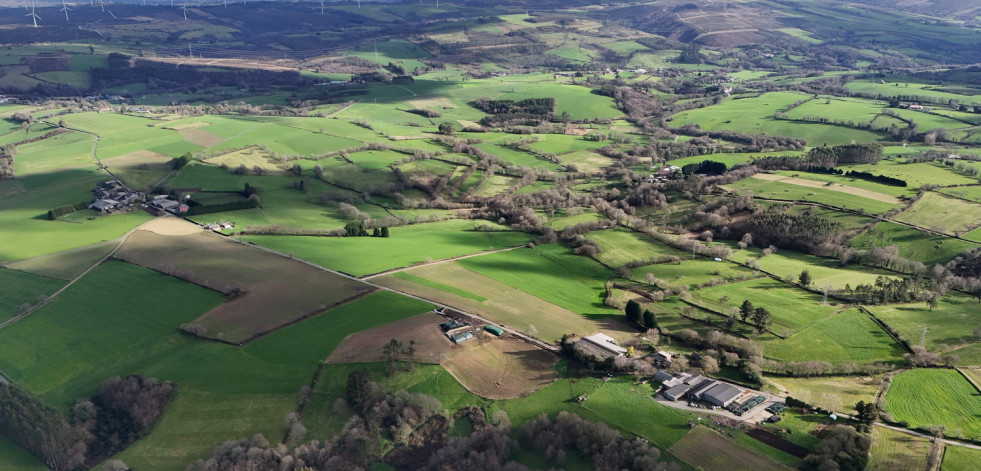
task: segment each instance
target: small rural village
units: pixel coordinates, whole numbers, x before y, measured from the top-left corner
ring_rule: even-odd
[[[981,456],[981,5],[974,0],[696,0],[542,0],[215,2],[0,0],[0,471],[628,470],[635,471],[957,471],[977,469]]]

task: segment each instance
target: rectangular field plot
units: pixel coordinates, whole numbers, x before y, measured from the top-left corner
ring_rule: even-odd
[[[19,314],[23,308],[37,304],[46,297],[51,295],[65,284],[63,281],[56,279],[5,268],[0,268],[0,321],[6,320]]]
[[[925,232],[906,226],[884,221],[876,225],[873,229],[862,234],[850,241],[849,245],[858,248],[867,249],[872,241],[872,236],[877,238],[876,245],[898,245],[900,257],[922,262],[929,267],[939,263],[944,264],[967,249],[976,248],[975,244]]]
[[[188,280],[234,297],[195,321],[206,329],[208,336],[236,343],[246,342],[277,328],[366,294],[372,290],[369,286],[272,254],[250,248],[209,232],[205,232],[190,223],[170,219],[156,221],[131,235],[117,255],[122,259]]]
[[[382,285],[466,310],[480,315],[509,327],[525,332],[529,331],[530,326],[536,326],[536,337],[549,341],[556,341],[565,333],[587,334],[600,328],[597,323],[571,311],[545,301],[499,281],[466,269],[457,263],[447,263],[413,269],[410,274],[429,282],[419,283],[389,275],[372,280]],[[446,291],[432,285],[450,287]],[[475,301],[481,298],[485,301]]]
[[[772,314],[772,331],[785,335],[793,334],[802,330],[816,321],[830,317],[838,309],[832,306],[821,304],[822,296],[788,286],[770,278],[765,278],[698,290],[692,294],[695,299],[709,306],[717,306],[722,296],[727,296],[731,306],[738,307],[744,299],[751,301],[755,307],[765,307]]]
[[[547,386],[560,377],[554,367],[559,358],[556,354],[547,352],[518,339],[508,336],[497,338],[483,332],[477,332],[477,341],[471,341],[457,349],[451,350],[441,364],[468,390],[482,397],[493,399],[505,399],[525,396]]]
[[[871,199],[844,191],[835,191],[824,189],[820,183],[816,187],[799,185],[795,182],[791,183],[781,181],[767,180],[754,177],[738,181],[726,186],[737,191],[750,190],[757,196],[788,201],[806,201],[826,204],[831,206],[876,214],[882,213],[898,207],[897,203],[888,202]]]
[[[981,326],[981,310],[977,299],[962,295],[949,294],[940,299],[936,307],[932,309],[924,302],[916,303],[866,307],[888,325],[897,331],[904,338],[917,345],[922,337],[927,349],[933,351],[943,348],[957,355],[961,354],[956,349],[977,344],[979,339],[971,332],[976,327]],[[975,364],[968,355],[961,358],[962,364]]]
[[[750,270],[729,262],[718,262],[707,260],[685,260],[675,263],[662,263],[631,269],[631,277],[640,282],[646,282],[648,273],[656,278],[655,285],[669,287],[688,286],[690,289],[703,284],[710,283],[714,280],[723,280],[730,282],[764,276],[755,274]]]
[[[951,437],[971,438],[981,435],[981,393],[956,370],[944,369],[914,369],[894,376],[892,383],[885,397],[887,401],[886,410],[891,413],[896,420],[908,422],[911,427],[925,427],[941,425],[946,427],[945,435]]]
[[[93,136],[78,132],[69,132],[57,136],[33,143],[18,146],[18,153],[15,161],[15,168],[18,175],[46,172],[70,168],[94,167],[95,163],[91,153],[93,146]]]
[[[900,361],[905,351],[867,315],[855,309],[850,309],[831,317],[821,319],[786,339],[768,340],[764,342],[764,356],[785,362],[796,361],[825,361],[834,363],[849,361],[865,362],[882,361]]]
[[[347,237],[247,236],[245,240],[331,268],[357,276],[372,274],[396,268],[485,251],[521,245],[531,240],[531,235],[509,230],[474,231],[474,221],[451,220],[441,222],[395,227],[390,228],[390,238],[364,237]],[[484,223],[497,229],[505,229],[492,223]]]
[[[907,434],[882,427],[874,427],[872,433],[872,442],[871,455],[866,470],[873,471],[917,471],[928,469],[927,460],[931,444],[930,440],[912,436]]]
[[[6,265],[10,268],[21,271],[64,280],[69,280],[79,275],[107,254],[117,245],[113,241],[90,246],[24,260]]]
[[[852,266],[838,267],[839,262],[834,259],[819,257],[787,250],[782,250],[761,258],[752,258],[748,257],[744,260],[737,254],[734,259],[740,262],[751,260],[756,260],[761,270],[782,277],[789,276],[796,281],[800,272],[805,269],[810,273],[812,280],[812,288],[822,290],[826,286],[830,286],[832,290],[844,289],[847,284],[854,288],[859,284],[873,284],[877,277],[898,278],[894,273],[884,270],[861,266]]]
[[[689,255],[682,251],[666,245],[647,236],[625,229],[618,228],[610,230],[596,231],[585,234],[587,238],[596,241],[603,250],[597,255],[598,259],[608,265],[618,267],[632,261],[656,259],[669,256],[682,257]]]
[[[943,460],[941,467],[941,471],[957,471],[974,469],[981,460],[981,450],[957,446],[949,446],[945,448]]]
[[[981,224],[981,205],[972,203],[959,199],[951,198],[932,192],[926,192],[912,207],[896,216],[897,220],[924,227],[950,234],[963,232],[975,229]]]
[[[761,455],[741,446],[735,441],[727,438],[707,427],[697,426],[670,449],[671,453],[692,465],[707,471],[784,471],[792,469],[769,458]]]
[[[874,164],[845,164],[841,166],[842,170],[846,171],[854,170],[901,179],[907,182],[907,188],[918,188],[925,184],[945,186],[978,183],[975,179],[960,174],[949,168],[935,162],[907,163],[902,158],[891,160],[882,160]]]
[[[790,396],[811,404],[833,411],[842,411],[849,410],[860,401],[873,402],[879,390],[881,377],[867,377],[843,376],[841,377],[817,377],[811,378],[785,377],[769,379],[780,387],[787,390]]]

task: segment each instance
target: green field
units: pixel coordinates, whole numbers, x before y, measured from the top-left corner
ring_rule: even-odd
[[[873,362],[900,361],[905,351],[867,315],[855,309],[850,309],[830,317],[819,320],[786,339],[763,341],[765,357],[785,362],[798,361],[825,361],[833,363],[850,361],[863,362]]]
[[[945,186],[977,183],[977,180],[960,174],[949,168],[935,162],[907,163],[903,159],[881,160],[874,164],[848,164],[840,166],[843,171],[856,170],[901,179],[907,182],[909,188],[915,189],[925,184]]]
[[[532,239],[528,234],[506,230],[474,231],[474,221],[458,220],[439,222],[390,228],[390,238],[356,237],[349,238],[284,236],[245,236],[245,240],[331,268],[358,276],[376,273],[391,269],[479,252],[521,245]],[[494,227],[493,223],[483,223]]]
[[[648,272],[671,287],[686,286],[690,289],[694,289],[698,285],[708,283],[713,280],[724,280],[729,282],[756,277],[750,270],[729,262],[718,262],[707,260],[692,260],[688,259],[677,263],[662,263],[638,268],[631,270],[631,278],[637,281],[646,283]]]
[[[981,435],[981,403],[978,399],[979,391],[956,370],[942,369],[914,369],[895,376],[886,395],[886,410],[891,413],[896,420],[908,422],[912,427],[946,426],[945,436],[975,439]]]
[[[913,436],[881,427],[874,427],[872,434],[872,439],[871,457],[866,469],[870,471],[910,471],[927,469],[927,459],[931,444],[930,440]]]
[[[870,402],[874,401],[879,389],[880,377],[840,376],[842,377],[825,377],[803,378],[787,377],[773,378],[769,381],[776,383],[779,387],[787,390],[790,396],[811,404],[833,411],[851,411],[859,401]]]
[[[758,259],[760,252],[757,248],[751,251],[736,252],[733,257],[734,261],[747,264],[750,260],[755,260],[761,270],[783,278],[789,277],[796,282],[799,274],[805,269],[810,273],[812,280],[811,289],[823,290],[825,286],[829,286],[833,290],[841,290],[847,285],[854,287],[860,284],[873,284],[878,276],[884,276],[890,278],[896,278],[895,274],[885,270],[853,265],[841,267],[838,261],[834,259],[819,257],[789,250],[782,250]],[[747,254],[744,258],[743,253]]]
[[[569,249],[559,244],[540,245],[532,249],[522,249],[485,256],[469,258],[457,262],[462,266],[470,270],[497,280],[578,314],[595,315],[619,314],[619,312],[604,305],[602,299],[605,290],[604,283],[611,274],[606,268],[584,257],[573,255]]]
[[[117,244],[113,241],[70,250],[49,255],[20,261],[8,265],[9,268],[26,272],[63,280],[69,280],[79,275],[109,253]]]
[[[19,152],[15,162],[18,175],[47,172],[73,168],[92,167],[95,163],[91,155],[93,144],[92,136],[77,132],[69,132],[34,143],[22,145],[18,147]]]
[[[772,315],[772,323],[771,330],[780,334],[791,334],[799,332],[818,321],[829,317],[839,309],[832,306],[821,304],[822,296],[789,286],[770,278],[735,283],[699,290],[692,293],[693,299],[716,309],[722,296],[728,296],[730,309],[735,309],[745,300],[749,300],[757,307],[765,307]]]
[[[876,234],[880,234],[882,239],[877,235],[875,244],[879,246],[895,245],[899,247],[899,255],[905,258],[922,262],[929,268],[938,263],[945,263],[966,250],[974,248],[978,245],[928,233],[890,222],[881,222],[872,229]],[[848,242],[853,247],[867,250],[873,241],[871,232],[866,232]]]
[[[946,233],[962,233],[977,228],[981,223],[981,205],[972,203],[958,199],[946,197],[934,192],[927,192],[909,209],[896,216],[897,220]]]
[[[0,320],[6,320],[18,314],[22,305],[35,305],[42,299],[53,294],[65,284],[61,280],[5,268],[0,268]]]
[[[981,365],[981,356],[977,355],[976,348],[961,349],[979,344],[979,339],[972,334],[973,327],[981,326],[981,311],[977,299],[962,295],[948,295],[940,299],[936,307],[931,310],[926,303],[917,303],[880,306],[868,306],[867,308],[888,325],[897,330],[901,336],[915,345],[919,345],[921,340],[925,340],[924,346],[931,351],[949,352],[961,357],[959,364],[968,365]]]
[[[754,178],[747,178],[728,185],[728,187],[739,192],[750,190],[758,197],[771,198],[789,201],[804,201],[820,203],[847,209],[874,214],[884,213],[899,206],[843,192],[798,185],[776,181],[771,181]]]
[[[45,471],[49,469],[36,458],[6,438],[0,436],[0,469],[23,471]]]
[[[611,230],[594,231],[584,235],[589,239],[596,241],[603,250],[595,258],[610,266],[619,267],[629,262],[669,256],[682,257],[691,255],[666,245],[640,233],[621,228],[616,228]]]
[[[824,124],[798,122],[774,119],[773,115],[798,101],[808,99],[808,95],[790,92],[770,92],[758,96],[744,97],[734,96],[716,105],[679,113],[671,117],[671,125],[677,127],[687,124],[697,124],[706,130],[718,130],[725,129],[752,134],[764,133],[771,135],[794,137],[805,139],[810,146],[833,145],[846,144],[853,141],[860,142],[870,142],[878,140],[877,134],[868,131]]]
[[[963,471],[975,469],[981,457],[981,450],[978,450],[965,447],[955,446],[949,446],[945,449],[943,461],[941,467],[941,471]]]

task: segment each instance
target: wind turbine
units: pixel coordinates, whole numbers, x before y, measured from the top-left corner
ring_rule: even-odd
[[[70,8],[69,9],[65,0],[62,0],[63,6],[63,8],[59,11],[64,11],[66,19],[66,22],[69,21],[68,15],[68,11],[72,10]]]
[[[181,8],[181,9],[183,13],[185,23],[187,20],[187,11],[186,4],[187,6],[186,0]]]
[[[320,0],[321,12],[322,16],[324,13],[324,0]]]
[[[35,13],[35,8],[34,1],[32,0],[31,3],[31,11],[28,15],[24,15],[27,16],[32,17],[33,23],[33,25],[36,29],[37,25],[37,20],[41,18]]]

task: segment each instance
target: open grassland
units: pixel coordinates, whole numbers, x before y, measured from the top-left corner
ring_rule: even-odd
[[[758,174],[756,178],[764,178],[817,188],[821,188],[848,193],[884,202],[899,203],[898,197],[915,195],[917,188],[893,186],[845,176],[788,170],[780,170],[769,174]]]
[[[840,168],[845,171],[856,170],[901,179],[907,182],[907,188],[918,188],[925,184],[945,186],[977,183],[976,179],[959,174],[952,169],[936,162],[905,163],[904,159],[899,158],[890,160],[883,160],[873,164],[844,164]]]
[[[66,170],[58,172],[28,175],[12,180],[0,182],[0,228],[0,261],[8,262],[30,258],[117,239],[131,229],[151,218],[144,211],[95,218],[78,222],[50,221],[46,218],[47,211],[63,205],[92,201],[91,189],[99,182],[109,179],[106,174],[81,170]]]
[[[48,172],[73,168],[89,168],[95,165],[91,152],[93,145],[93,136],[78,132],[69,132],[57,136],[33,143],[18,146],[18,153],[15,159],[15,168],[18,175]]]
[[[874,401],[879,389],[880,377],[866,377],[844,376],[842,377],[821,377],[809,378],[789,377],[773,378],[769,380],[776,384],[778,388],[786,390],[790,396],[808,403],[833,411],[850,411],[859,401],[870,402]]]
[[[536,337],[549,341],[556,341],[565,333],[587,334],[600,328],[598,324],[576,313],[545,301],[509,285],[467,269],[456,263],[448,263],[417,268],[411,271],[414,276],[453,288],[447,291],[428,283],[421,284],[389,275],[372,280],[380,284],[442,303],[452,305],[521,331],[529,331],[531,326],[536,326]],[[470,294],[463,297],[459,292]],[[474,299],[481,298],[485,301],[478,301]]]
[[[931,444],[930,440],[913,436],[882,427],[874,427],[872,433],[872,442],[871,455],[866,470],[873,471],[917,471],[928,469],[927,460]]]
[[[474,230],[474,222],[465,220],[451,220],[434,223],[420,224],[390,228],[390,238],[350,237],[246,236],[245,240],[331,268],[357,276],[370,274],[432,261],[525,244],[531,240],[531,235],[510,230],[492,223],[483,223],[495,230],[488,231]]]
[[[845,87],[851,90],[864,93],[879,94],[886,96],[921,96],[931,98],[940,99],[944,101],[953,100],[963,100],[981,102],[981,95],[967,96],[955,93],[945,92],[941,86],[931,84],[908,82],[897,82],[891,81],[881,84],[879,80],[859,79],[848,83]]]
[[[352,363],[381,361],[384,346],[394,339],[408,346],[410,341],[414,341],[415,352],[414,357],[415,361],[431,363],[439,363],[446,352],[454,348],[463,348],[463,345],[454,345],[442,332],[438,325],[448,319],[433,312],[428,312],[349,335],[331,354],[327,359],[327,363]]]
[[[839,120],[851,121],[855,123],[866,123],[874,120],[888,104],[884,102],[850,98],[840,98],[824,96],[808,101],[786,113],[790,119],[800,119],[806,117],[820,117],[832,120]]]
[[[213,233],[201,231],[197,226],[173,219],[162,219],[154,222],[133,234],[117,254],[122,259],[182,278],[223,293],[238,289],[245,293],[210,311],[195,322],[206,328],[209,336],[236,343],[247,341],[275,329],[363,295],[373,290],[367,285],[319,270],[313,267],[227,240]]]
[[[834,363],[850,361],[863,362],[886,361],[900,361],[905,351],[867,315],[856,309],[850,309],[833,316],[817,321],[786,339],[768,340],[763,343],[765,356],[781,361],[826,361]]]
[[[508,335],[499,338],[484,332],[477,332],[477,339],[463,344],[461,348],[450,351],[441,365],[445,368],[468,390],[480,396],[492,399],[505,399],[526,396],[549,385],[559,377],[554,367],[559,357]]]
[[[899,256],[909,259],[920,261],[929,267],[939,263],[945,263],[966,250],[974,248],[978,245],[925,232],[906,226],[884,221],[879,223],[872,229],[852,239],[849,243],[852,247],[867,249],[873,241],[872,237],[875,237],[875,244],[881,246],[896,245],[899,249]]]
[[[730,282],[751,278],[763,275],[754,275],[752,271],[730,262],[717,262],[709,260],[686,260],[675,263],[663,263],[636,268],[630,271],[633,280],[646,283],[648,272],[661,281],[655,283],[659,285],[664,284],[669,285],[663,287],[675,287],[686,286],[690,289],[716,280],[724,280]]]
[[[22,305],[33,305],[37,304],[46,297],[51,295],[65,284],[61,280],[5,268],[0,268],[0,320],[6,320],[16,315],[20,312]]]
[[[972,203],[958,199],[946,197],[934,192],[927,192],[910,208],[894,218],[901,221],[951,234],[960,233],[977,228],[981,223],[981,205]]]
[[[650,384],[634,384],[631,379],[622,377],[612,379],[604,383],[591,393],[587,394],[587,398],[581,407],[600,417],[612,426],[643,437],[662,449],[669,449],[686,435],[689,428],[688,423],[695,417],[694,413],[668,407],[658,403],[652,399],[654,392]]]
[[[741,192],[747,190],[752,191],[755,196],[790,201],[805,201],[825,204],[842,208],[874,214],[884,213],[899,206],[897,204],[874,200],[846,192],[824,189],[820,184],[816,187],[806,186],[778,181],[772,181],[754,177],[738,181],[725,186],[731,189]]]
[[[956,187],[936,189],[937,192],[948,195],[981,203],[981,186],[968,186],[966,187]]]
[[[206,159],[207,162],[219,166],[226,166],[233,169],[243,165],[248,169],[251,170],[257,167],[266,172],[273,173],[280,173],[283,169],[281,163],[273,158],[263,150],[250,147]]]
[[[955,349],[967,345],[976,344],[980,341],[972,332],[974,328],[981,327],[981,306],[976,299],[963,295],[949,294],[940,299],[936,307],[931,310],[926,302],[904,304],[870,306],[866,307],[888,325],[895,329],[904,338],[916,345],[920,344],[921,338],[925,340],[925,347],[931,351],[949,351],[954,349],[953,354],[959,354]],[[961,364],[980,364],[981,358],[961,357]]]
[[[707,427],[697,426],[690,431],[685,437],[669,449],[675,455],[690,464],[707,471],[784,471],[790,469],[784,465],[741,446],[735,441],[727,438]]]
[[[943,460],[941,467],[941,471],[961,471],[975,469],[981,460],[981,450],[974,449],[956,446],[949,446],[945,448]]]
[[[735,309],[745,300],[752,302],[754,306],[766,308],[772,315],[773,324],[770,329],[775,332],[788,335],[799,332],[817,321],[830,317],[838,308],[822,304],[822,296],[792,287],[770,278],[760,279],[707,288],[693,292],[693,298],[707,306],[715,308],[719,305],[719,300],[724,296],[728,296],[730,309]]]
[[[854,288],[860,284],[873,284],[877,277],[898,278],[894,273],[884,270],[861,266],[851,266],[839,267],[839,262],[834,259],[819,257],[789,250],[782,250],[760,258],[755,258],[760,254],[758,250],[752,250],[755,256],[743,258],[738,251],[733,257],[735,261],[744,262],[754,259],[762,270],[784,278],[791,277],[795,282],[799,274],[805,269],[810,273],[812,280],[811,288],[823,290],[825,286],[830,286],[833,290],[844,289],[847,284]]]
[[[604,283],[611,273],[603,266],[587,258],[575,255],[566,247],[559,244],[539,245],[533,249],[521,249],[462,260],[458,262],[463,267],[497,280],[559,306],[580,314],[593,315],[621,314],[605,305],[601,302],[605,291]]]
[[[173,157],[202,149],[202,147],[188,142],[176,131],[153,127],[156,122],[151,119],[114,113],[100,113],[91,112],[66,115],[64,118],[68,127],[97,135],[100,139],[97,147],[96,154],[100,160],[140,151],[148,151]]]
[[[906,421],[913,427],[926,427],[942,425],[946,427],[945,436],[973,439],[981,436],[981,400],[978,400],[981,393],[956,370],[942,369],[914,369],[895,376],[886,395],[886,409],[897,421]]]
[[[173,157],[150,151],[137,151],[103,160],[103,164],[106,168],[133,189],[141,190],[150,187],[164,179],[171,170],[169,163]]]
[[[127,360],[128,355],[145,343],[174,332],[177,327],[221,303],[222,297],[217,293],[124,262],[110,262],[101,266],[64,292],[52,303],[0,332],[0,362],[4,375],[57,407],[66,408],[75,398],[73,392],[65,391],[83,386],[70,380],[86,371],[106,368]],[[103,377],[90,379],[89,387],[102,381]]]
[[[46,471],[49,469],[36,458],[17,445],[6,438],[0,437],[0,469],[23,471]]]
[[[850,142],[870,142],[878,140],[877,134],[868,131],[817,123],[806,123],[774,119],[774,113],[783,110],[797,101],[809,99],[809,95],[790,92],[772,92],[756,96],[746,97],[734,96],[718,104],[699,109],[681,112],[671,117],[671,125],[677,127],[687,124],[697,124],[706,130],[719,130],[724,129],[753,134],[764,134],[802,138],[811,146],[846,144]],[[733,119],[734,115],[740,118]]]
[[[64,280],[69,280],[79,275],[107,254],[116,246],[116,242],[105,242],[86,247],[79,248],[44,256],[19,261],[6,265],[10,268],[21,271]]]
[[[843,193],[879,202],[897,205],[900,204],[900,199],[876,190],[891,191],[891,189],[883,185],[874,185],[876,189],[872,190],[858,186],[846,185],[833,182],[834,177],[828,178],[824,180],[818,180],[807,178],[798,178],[799,173],[796,172],[791,175],[781,174],[760,173],[753,176],[753,178],[782,183]],[[804,174],[809,177],[811,174]]]
[[[622,266],[631,261],[645,260],[667,256],[685,257],[686,253],[655,240],[645,235],[621,228],[616,229],[590,232],[584,236],[597,242],[603,251],[595,257],[600,261],[610,266],[617,267]]]

